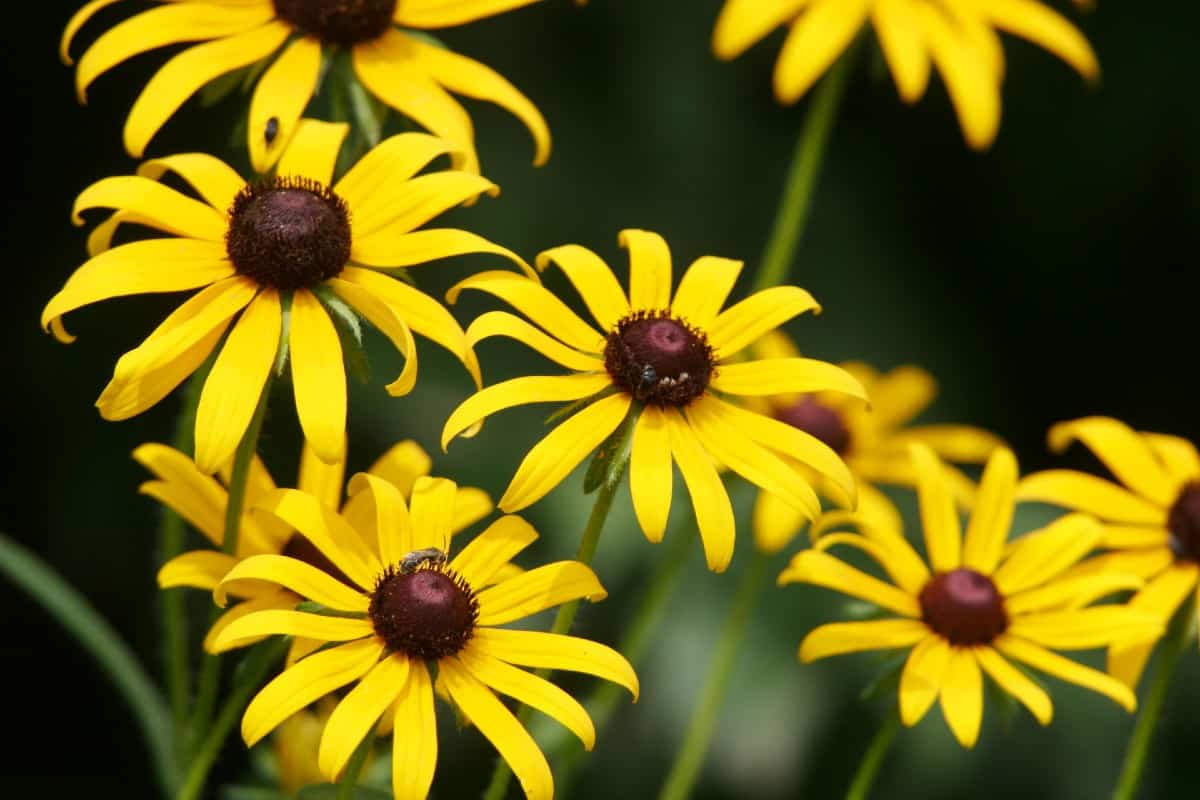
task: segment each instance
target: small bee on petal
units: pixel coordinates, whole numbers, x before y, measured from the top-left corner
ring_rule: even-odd
[[[448,559],[447,553],[439,548],[432,547],[411,551],[400,560],[400,574],[410,574],[415,572],[427,563],[440,565],[446,563]]]

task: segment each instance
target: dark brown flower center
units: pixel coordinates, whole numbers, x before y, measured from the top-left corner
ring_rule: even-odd
[[[791,405],[775,412],[775,417],[779,420],[806,432],[823,442],[840,455],[846,454],[851,446],[851,434],[841,414],[837,411],[811,397],[803,397]]]
[[[639,311],[621,320],[616,330],[609,335],[604,353],[606,369],[617,386],[640,402],[664,406],[683,406],[702,394],[708,385],[714,370],[714,356],[704,334],[669,316],[668,312],[651,312]]]
[[[285,290],[313,287],[339,274],[350,257],[351,233],[348,210],[344,201],[325,186],[305,178],[285,177],[254,185],[248,185],[237,195],[231,208],[226,240],[227,253],[237,272],[264,286]]]
[[[988,577],[968,568],[959,568],[933,577],[922,590],[919,597],[924,622],[937,633],[955,645],[965,646],[988,643],[1005,631],[1009,622],[1002,598],[993,581]]]
[[[303,535],[293,534],[287,542],[281,554],[293,558],[313,566],[347,585],[354,586],[354,582],[307,539]]]
[[[377,584],[371,598],[368,614],[376,632],[390,649],[420,660],[435,660],[459,653],[471,638],[478,615],[479,606],[474,592],[461,576],[439,563],[427,561],[415,571],[406,573],[395,567],[390,567]]]
[[[398,0],[273,0],[277,16],[303,33],[314,36],[324,43],[349,46],[379,38],[391,25]]]
[[[1189,483],[1181,492],[1175,503],[1170,510],[1167,523],[1170,547],[1178,559],[1200,563],[1200,483]]]

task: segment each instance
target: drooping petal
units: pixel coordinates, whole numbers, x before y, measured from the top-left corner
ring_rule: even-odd
[[[440,156],[450,152],[450,145],[443,139],[420,132],[406,132],[386,138],[362,156],[334,185],[334,190],[349,203],[352,209],[360,209],[372,201],[380,191],[385,191],[391,186],[405,182]]]
[[[949,663],[952,651],[945,639],[931,634],[917,644],[910,653],[901,674],[899,688],[899,704],[901,721],[908,726],[916,725],[937,699],[941,690],[943,678]]]
[[[608,595],[593,571],[578,561],[562,561],[542,566],[480,591],[477,596],[479,607],[478,626],[499,625],[528,617],[541,611],[577,599],[584,598],[597,603]]]
[[[1096,546],[1101,535],[1101,526],[1092,518],[1083,514],[1071,514],[1057,520],[1039,531],[1031,533],[1015,542],[1008,555],[992,575],[993,580],[1004,595],[1012,595],[1041,584],[1062,573],[1081,559]]]
[[[393,727],[406,735],[393,735],[392,778],[394,800],[426,800],[434,777],[438,751],[436,718],[433,689],[428,669],[422,664],[412,664],[409,670],[408,677],[396,702]]]
[[[972,39],[971,33],[952,24],[941,9],[922,3],[914,6],[930,54],[947,87],[966,141],[973,149],[982,150],[990,146],[998,132],[1000,117],[1000,77],[996,72],[989,52]]]
[[[718,17],[713,31],[712,44],[713,52],[719,59],[730,60],[737,57],[776,28],[792,20],[812,0],[780,0],[766,4],[758,0],[726,0]]]
[[[1005,655],[1039,670],[1105,695],[1129,712],[1134,711],[1137,703],[1135,695],[1127,686],[1116,679],[1059,655],[1031,642],[1003,633],[994,643],[995,648]]]
[[[923,95],[927,86],[930,73],[930,59],[920,28],[913,16],[907,0],[876,0],[871,11],[873,28],[901,98],[908,103],[913,103]]]
[[[226,627],[213,643],[213,652],[218,653],[241,647],[269,635],[296,636],[330,642],[355,640],[373,635],[374,629],[370,621],[364,619],[330,616],[284,609],[272,609],[245,616]]]
[[[315,497],[292,489],[280,489],[263,497],[255,506],[260,510],[271,513],[296,530],[363,590],[372,591],[382,568],[375,556],[370,552],[361,536],[333,510],[326,507]]]
[[[473,276],[457,284],[448,291],[446,297],[449,303],[454,304],[462,290],[469,289],[483,291],[512,306],[549,333],[569,345],[585,353],[602,353],[606,338],[581,319],[558,298],[538,283],[510,272],[498,271],[487,271]]]
[[[230,209],[237,194],[245,187],[246,183],[236,171],[223,161],[206,153],[192,152],[146,160],[137,168],[137,175],[157,181],[167,172],[173,172],[187,182],[207,202],[216,210],[224,214]]]
[[[1196,589],[1200,569],[1194,563],[1180,563],[1174,565],[1152,580],[1128,602],[1128,607],[1151,615],[1164,622],[1168,621],[1180,606]],[[1110,646],[1107,655],[1108,673],[1135,690],[1151,652],[1158,641],[1158,636],[1139,639],[1135,636],[1131,641],[1117,642]]]
[[[186,587],[210,590],[214,588],[237,562],[233,556],[219,551],[209,550],[198,550],[181,554],[173,558],[161,567],[156,576],[157,584],[160,589]]]
[[[929,562],[935,572],[947,572],[960,567],[962,538],[960,522],[952,494],[942,476],[941,463],[933,452],[922,444],[910,444],[909,450],[917,475],[920,513]]]
[[[916,619],[921,616],[920,605],[914,597],[899,589],[859,570],[826,553],[816,550],[807,550],[798,553],[780,575],[778,579],[779,585],[801,582],[824,587],[852,596],[890,610],[903,616]]]
[[[539,537],[536,530],[520,516],[507,515],[497,520],[463,548],[450,563],[450,568],[459,574],[470,586],[479,587],[489,585],[498,570]]]
[[[866,20],[871,3],[867,0],[843,0],[814,4],[793,24],[781,50],[775,69],[774,78],[775,94],[781,103],[790,104],[796,102],[836,60],[849,45]]]
[[[1142,432],[1141,436],[1162,462],[1167,470],[1179,485],[1200,479],[1200,457],[1195,446],[1191,442],[1176,436],[1154,433]]]
[[[1018,501],[1034,501],[1048,503],[1093,514],[1103,520],[1159,527],[1165,523],[1166,515],[1165,510],[1110,482],[1088,474],[1066,470],[1049,470],[1028,475],[1018,483],[1016,497]]]
[[[752,528],[756,547],[766,553],[778,553],[787,546],[809,520],[807,512],[795,509],[791,505],[767,491],[758,491],[752,515]]]
[[[70,47],[76,34],[93,16],[106,7],[121,0],[91,0],[75,12],[69,20],[60,39],[59,56],[64,65],[71,66],[74,62],[70,55]]]
[[[633,506],[639,525],[650,542],[661,542],[665,534],[671,505],[673,486],[673,475],[669,432],[666,417],[662,410],[654,406],[646,406],[642,411],[634,428],[629,466],[629,483]]]
[[[1021,702],[1042,725],[1047,725],[1052,721],[1053,709],[1050,697],[1041,687],[989,646],[974,647],[975,655],[982,669],[1004,690]]]
[[[618,234],[619,246],[628,249],[630,264],[629,303],[632,310],[664,310],[670,307],[672,283],[672,264],[670,251],[664,239],[658,233],[637,229],[625,229]]]
[[[606,368],[601,359],[580,352],[563,344],[526,321],[507,312],[491,311],[481,315],[472,322],[466,333],[468,342],[474,346],[484,339],[496,336],[504,336],[521,342],[551,360],[574,371],[599,373]]]
[[[628,689],[636,701],[640,684],[632,667],[622,655],[610,647],[577,637],[535,631],[494,628],[479,628],[473,635],[471,646],[509,663],[533,668],[569,671],[591,675],[620,685]]]
[[[251,99],[248,115],[248,144],[251,163],[255,172],[264,173],[277,161],[289,144],[301,123],[301,117],[316,88],[321,60],[321,44],[315,37],[301,36],[292,41],[265,71],[259,80]],[[275,120],[275,132],[269,140],[266,133],[270,120]]]
[[[345,460],[347,392],[341,346],[337,331],[323,306],[311,292],[302,289],[294,292],[292,301],[289,338],[289,352],[297,413],[307,442],[320,459],[329,464],[341,463]]]
[[[345,468],[345,463],[341,461],[329,464],[321,460],[306,441],[301,451],[300,463],[296,488],[316,497],[327,507],[337,510],[341,505]],[[272,491],[276,487],[272,485],[263,491]]]
[[[325,724],[318,751],[318,767],[327,780],[335,782],[356,749],[379,719],[397,698],[408,681],[410,669],[410,659],[400,654],[392,654],[378,662],[338,704]],[[425,670],[424,665],[418,662],[411,665],[412,670]],[[411,731],[402,729],[398,735],[405,736],[413,735]]]
[[[705,553],[708,568],[714,572],[723,572],[731,562],[735,541],[735,521],[728,493],[710,457],[701,446],[689,424],[677,409],[665,409],[672,458],[679,467],[690,496]]]
[[[527,376],[516,378],[487,387],[468,398],[451,413],[443,429],[441,441],[444,450],[454,437],[493,414],[505,409],[530,403],[575,401],[594,395],[611,384],[611,380],[607,374],[580,374],[561,376]]]
[[[405,359],[404,366],[395,380],[384,387],[391,396],[402,396],[412,391],[416,384],[418,364],[416,348],[411,329],[395,308],[361,285],[334,278],[326,283],[339,297],[351,305],[355,311],[386,336]],[[341,379],[344,388],[344,370]]]
[[[572,284],[602,330],[607,331],[614,330],[619,320],[631,313],[629,301],[609,266],[594,252],[579,245],[569,244],[547,250],[538,254],[535,262],[538,269],[543,271],[552,263],[557,264]]]
[[[793,318],[809,311],[820,313],[820,306],[807,291],[794,286],[778,286],[755,293],[720,313],[707,331],[708,341],[713,348],[718,359],[723,359],[736,353],[771,331]]]
[[[300,599],[289,591],[276,588],[256,595],[236,604],[218,616],[205,634],[202,645],[205,652],[211,654],[218,653],[217,640],[229,626],[246,617],[267,610],[291,610]],[[243,638],[239,646],[250,646],[271,637],[269,633],[260,636]],[[300,641],[310,642],[314,640],[301,639]]]
[[[1025,0],[990,0],[983,9],[989,22],[998,28],[1026,39],[1053,53],[1076,69],[1083,77],[1093,80],[1099,77],[1100,67],[1095,54],[1085,37],[1063,17],[1042,3]]]
[[[221,75],[265,58],[282,45],[290,33],[290,27],[278,20],[273,20],[263,25],[244,32],[191,47],[170,59],[148,82],[131,109],[124,130],[125,147],[131,156],[140,159],[147,144],[167,120],[182,104],[205,84]]]
[[[1140,496],[1161,507],[1169,506],[1174,502],[1178,483],[1171,478],[1146,442],[1137,432],[1115,419],[1103,417],[1089,417],[1055,425],[1050,430],[1048,438],[1051,449],[1057,452],[1065,449],[1073,441],[1078,440],[1095,453],[1118,479]]]
[[[1000,558],[1011,527],[1014,510],[1014,495],[1018,472],[1016,460],[1011,451],[1001,447],[990,459],[983,475],[975,507],[970,518],[964,540],[963,565],[985,575],[991,574]]]
[[[499,255],[511,261],[530,277],[534,275],[532,268],[517,254],[478,235],[467,231],[454,229],[428,229],[409,231],[389,227],[355,239],[352,245],[351,257],[356,263],[377,267],[407,267],[462,255],[483,253]]]
[[[451,525],[451,534],[457,534],[489,515],[496,507],[490,495],[479,488],[458,486],[454,502],[454,514]]]
[[[811,631],[803,640],[799,649],[799,659],[805,663],[831,656],[857,652],[906,648],[914,645],[929,635],[929,629],[921,621],[906,619],[888,619],[859,622],[825,624]]]
[[[940,701],[944,717],[955,737],[963,747],[970,748],[976,743],[981,725],[983,709],[983,685],[980,667],[971,648],[956,648],[952,651],[941,682]]]
[[[320,569],[305,562],[284,555],[262,554],[244,559],[224,575],[214,594],[214,599],[218,605],[224,606],[227,594],[239,595],[239,581],[265,581],[284,587],[307,599],[339,611],[366,613],[369,602],[365,594],[349,587]]]

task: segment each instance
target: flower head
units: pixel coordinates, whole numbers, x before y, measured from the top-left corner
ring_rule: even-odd
[[[1089,80],[1099,75],[1098,61],[1084,36],[1065,19],[1038,0],[726,0],[713,32],[713,50],[720,59],[733,59],[778,27],[790,27],[774,71],[775,94],[781,103],[793,103],[801,98],[869,23],[874,29],[897,89],[905,102],[914,103],[925,93],[932,65],[940,72],[955,107],[966,142],[977,150],[987,148],[995,138],[1000,121],[1000,92],[1004,74],[1004,55],[998,31],[1005,31],[1029,40],[1061,58]]]
[[[571,371],[569,375],[519,377],[481,390],[453,411],[442,432],[443,447],[458,434],[499,410],[527,403],[581,401],[586,404],[529,451],[498,505],[513,513],[537,501],[564,479],[585,457],[626,422],[633,424],[629,471],[634,510],[646,536],[657,543],[664,535],[671,502],[674,464],[678,465],[692,500],[710,569],[725,570],[734,549],[734,514],[717,469],[722,464],[769,491],[810,519],[820,513],[820,501],[796,464],[805,464],[831,480],[853,498],[854,480],[834,449],[800,429],[726,402],[720,395],[761,396],[782,392],[835,391],[863,398],[863,388],[850,374],[828,363],[805,358],[777,358],[732,362],[730,358],[788,319],[820,307],[804,289],[786,285],[765,290],[721,311],[741,269],[741,262],[710,256],[699,258],[688,268],[673,293],[671,253],[660,235],[642,230],[624,230],[619,242],[630,251],[630,291],[623,291],[610,268],[593,252],[575,244],[544,251],[536,261],[540,269],[556,263],[576,288],[599,328],[584,321],[539,283],[515,274],[488,271],[457,284],[447,296],[452,303],[465,288],[486,292],[510,304],[539,326],[505,312],[486,312],[468,328],[471,344],[493,336],[507,336],[526,344]]]
[[[1096,454],[1120,484],[1072,470],[1052,470],[1031,474],[1021,481],[1017,491],[1018,500],[1044,502],[1092,514],[1104,524],[1099,546],[1111,551],[1081,564],[1076,571],[1083,575],[1115,570],[1141,575],[1149,582],[1133,596],[1129,605],[1166,621],[1200,586],[1200,457],[1192,443],[1176,436],[1136,431],[1115,418],[1091,417],[1057,424],[1049,432],[1050,447],[1058,452],[1076,440]],[[1114,644],[1108,651],[1108,671],[1132,687],[1137,684],[1158,637],[1148,637]]]
[[[879,518],[881,524],[898,529],[902,526],[895,509],[875,484],[914,486],[917,480],[908,449],[909,442],[923,442],[945,461],[972,464],[983,463],[1003,441],[989,432],[973,426],[950,424],[908,424],[930,406],[938,390],[933,377],[920,367],[905,365],[881,374],[866,364],[848,361],[840,366],[860,381],[871,401],[869,405],[842,393],[789,393],[752,399],[754,409],[807,432],[829,445],[843,458],[856,480],[859,516]],[[768,492],[760,492],[755,503],[753,523],[756,545],[768,552],[777,552],[789,543],[802,527],[806,519]],[[758,358],[794,358],[800,355],[795,343],[779,330],[764,336],[750,351]],[[945,475],[961,505],[970,506],[975,486],[967,476],[946,462]],[[813,479],[819,493],[844,508],[848,502],[837,486],[814,474]]]
[[[1162,622],[1125,606],[1083,606],[1112,592],[1141,585],[1138,576],[1111,572],[1076,577],[1066,572],[1102,538],[1099,523],[1085,514],[1071,514],[1005,547],[1012,520],[1017,467],[1010,450],[996,449],[984,472],[975,509],[963,535],[951,490],[937,457],[925,444],[911,443],[928,564],[917,555],[900,530],[861,518],[858,533],[816,533],[815,548],[799,553],[779,577],[779,584],[802,582],[827,587],[874,604],[899,618],[822,625],[807,635],[799,648],[803,662],[849,652],[910,649],[898,683],[900,716],[905,725],[915,725],[939,698],[944,717],[960,744],[970,748],[977,740],[983,713],[983,672],[1021,703],[1044,725],[1052,719],[1052,705],[1047,692],[1012,664],[1013,660],[1108,696],[1130,711],[1137,702],[1129,688],[1111,677],[1052,652],[1102,647],[1126,637],[1161,633]],[[891,581],[883,581],[853,567],[826,552],[838,544],[854,547],[877,562]]]
[[[276,484],[260,460],[255,458],[247,485],[246,509],[241,520],[237,551],[231,554],[205,549],[186,552],[168,561],[158,572],[159,588],[189,587],[212,591],[235,565],[255,555],[287,555],[333,573],[336,568],[295,529],[272,516],[249,511],[257,501],[276,491]],[[228,494],[222,482],[201,472],[189,457],[165,445],[152,443],[137,447],[133,457],[155,476],[139,489],[179,514],[216,548],[222,547]],[[366,475],[392,484],[405,498],[410,498],[417,479],[430,473],[431,459],[414,441],[403,441],[393,446],[372,464]],[[302,599],[292,591],[271,585],[246,584],[232,595],[237,601],[211,625],[204,644],[211,649],[217,635],[234,620],[258,610],[294,608]],[[302,450],[297,489],[316,498],[322,506],[333,511],[343,510],[343,463],[324,464],[307,445]],[[455,495],[451,534],[457,533],[488,515],[494,507],[489,496],[480,489],[458,486]],[[289,662],[319,645],[299,638],[294,641]]]
[[[131,156],[141,157],[149,141],[187,99],[207,84],[240,68],[259,76],[248,111],[248,146],[255,171],[264,173],[284,152],[321,80],[323,61],[335,50],[349,50],[355,77],[376,98],[452,144],[457,168],[479,172],[471,118],[450,92],[497,103],[525,123],[536,143],[535,165],[543,164],[549,156],[550,135],[541,113],[525,96],[492,69],[430,41],[429,37],[400,28],[429,30],[459,25],[537,1],[533,0],[444,2],[439,0],[161,0],[159,4],[128,19],[105,32],[82,54],[75,75],[80,102],[86,102],[86,90],[102,73],[135,56],[164,46],[195,42],[169,60],[145,86],[127,118],[123,139]],[[118,0],[92,0],[73,16],[63,34],[59,54],[68,65],[73,38],[95,13]]]
[[[121,357],[96,406],[107,420],[127,419],[154,405],[219,349],[200,399],[196,423],[196,462],[208,474],[229,460],[249,423],[282,347],[287,349],[300,422],[317,455],[331,464],[343,458],[347,395],[338,322],[355,334],[359,315],[387,336],[407,361],[402,372],[387,388],[392,395],[405,394],[415,386],[417,362],[412,330],[450,349],[479,383],[478,365],[459,325],[439,302],[378,269],[412,266],[434,259],[474,252],[497,253],[528,269],[517,255],[474,234],[454,229],[415,230],[434,216],[497,187],[477,175],[452,170],[412,176],[448,149],[446,143],[425,134],[402,134],[384,141],[334,182],[334,164],[348,126],[305,120],[271,180],[248,184],[219,159],[196,152],[147,161],[137,175],[103,179],[83,191],[75,203],[74,216],[96,207],[116,210],[89,238],[90,260],[77,270],[44,308],[41,323],[63,341],[72,341],[61,320],[70,311],[111,297],[202,289],[178,307],[140,346]],[[111,247],[114,231],[126,222],[147,226],[168,235]],[[176,173],[197,192],[198,200],[155,181],[166,172]]]
[[[252,746],[295,712],[342,687],[353,684],[329,718],[321,738],[317,765],[329,781],[335,780],[365,735],[382,719],[393,729],[393,790],[397,800],[427,797],[438,757],[432,670],[435,666],[439,690],[493,744],[512,767],[528,797],[539,800],[553,796],[551,770],[535,741],[494,692],[506,695],[554,717],[591,748],[595,730],[585,709],[565,691],[517,667],[551,668],[586,673],[618,683],[637,695],[638,682],[630,664],[613,649],[575,637],[499,627],[577,598],[603,599],[605,591],[589,567],[576,561],[554,562],[503,580],[496,577],[538,534],[520,516],[502,516],[452,557],[447,557],[457,489],[451,480],[417,478],[410,505],[393,485],[360,473],[349,484],[350,499],[340,514],[306,493],[286,489],[265,495],[256,505],[298,531],[346,577],[339,579],[308,563],[280,555],[256,555],[238,563],[215,589],[218,602],[244,586],[267,582],[293,592],[324,611],[263,610],[236,619],[217,635],[214,646],[218,652],[268,635],[292,635],[329,646],[294,663],[260,691],[244,713],[241,733]]]

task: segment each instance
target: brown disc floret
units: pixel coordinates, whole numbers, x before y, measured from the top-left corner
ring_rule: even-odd
[[[1194,482],[1186,485],[1169,511],[1167,525],[1169,533],[1169,545],[1176,557],[1183,560],[1200,563],[1200,482]]]
[[[398,0],[273,0],[277,16],[304,34],[310,35],[327,44],[349,46],[376,39],[386,32],[392,24]]]
[[[633,396],[637,401],[661,406],[684,406],[704,393],[714,373],[714,354],[703,333],[665,312],[641,311],[622,319],[608,338],[604,353],[605,367],[617,387]]]
[[[399,652],[419,660],[437,660],[460,652],[472,636],[478,616],[479,606],[474,592],[462,577],[442,564],[426,563],[414,572],[404,572],[395,567],[389,568],[377,583],[370,600],[368,615],[376,632],[392,651]]]
[[[965,646],[989,643],[1006,630],[1009,622],[1003,599],[993,581],[987,576],[968,568],[960,568],[933,576],[922,590],[919,597],[923,620],[931,629],[954,645]]]
[[[851,434],[841,413],[810,396],[806,396],[783,408],[776,410],[775,418],[808,433],[828,446],[840,455],[844,455],[849,451],[851,443]]]

